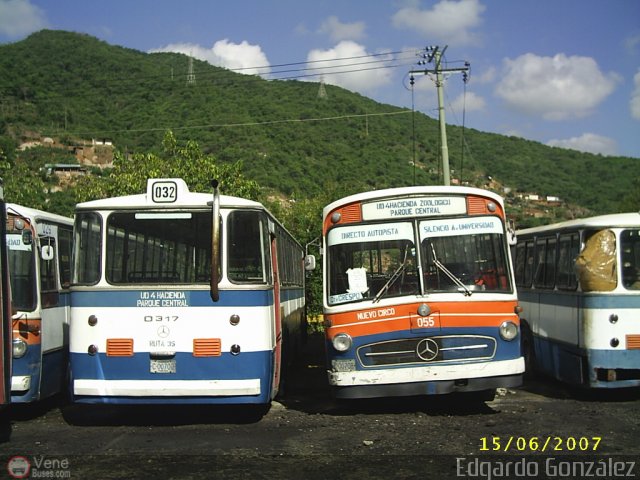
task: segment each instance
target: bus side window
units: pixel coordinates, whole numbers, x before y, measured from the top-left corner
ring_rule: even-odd
[[[537,240],[536,245],[536,258],[534,282],[534,286],[541,288],[553,288],[555,283],[556,257],[556,241],[555,237],[549,237],[547,238],[542,238]]]
[[[59,240],[58,251],[58,258],[60,281],[62,288],[66,289],[69,288],[71,281],[71,260],[72,238],[73,234],[71,228],[70,230],[59,228],[58,233]]]
[[[559,240],[558,252],[557,281],[557,285],[559,289],[568,290],[575,290],[577,287],[577,277],[574,266],[577,257],[579,253],[579,234],[577,233],[569,233],[560,235]]]
[[[526,245],[525,243],[521,243],[516,246],[515,253],[515,274],[516,284],[519,286],[527,286],[524,282],[525,276],[525,272],[526,260],[525,262]]]
[[[525,251],[525,260],[524,273],[523,286],[531,287],[532,282],[533,278],[534,264],[535,257],[534,256],[534,243],[532,240],[525,243],[526,250]]]
[[[41,304],[43,308],[53,307],[58,305],[58,292],[57,279],[56,256],[54,253],[54,257],[46,260],[40,256],[38,260],[40,265]],[[53,248],[54,252],[56,251],[56,245],[55,240],[51,237],[41,237],[41,245]]]
[[[621,242],[622,280],[624,287],[631,290],[640,290],[640,229],[629,229],[621,232],[620,238]]]

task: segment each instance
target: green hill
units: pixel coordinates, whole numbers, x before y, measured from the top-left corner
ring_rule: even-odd
[[[13,150],[18,143],[36,137],[50,137],[70,145],[89,139],[108,139],[122,152],[157,151],[165,132],[171,129],[180,140],[196,140],[204,152],[223,162],[242,161],[245,175],[272,191],[299,198],[312,198],[329,191],[344,194],[373,188],[441,183],[437,120],[378,102],[337,87],[326,85],[327,98],[318,98],[318,83],[295,81],[268,81],[256,76],[241,75],[194,59],[195,83],[187,83],[188,56],[166,53],[149,54],[108,44],[87,35],[58,31],[42,31],[14,44],[0,45],[0,145],[9,164],[27,160]],[[462,156],[462,128],[450,126],[448,130],[451,167],[455,176],[475,186],[489,185],[493,188],[508,187],[513,191],[561,197],[565,207],[554,215],[571,215],[566,206],[592,213],[605,213],[640,207],[624,194],[640,190],[640,159],[602,156],[549,147],[535,142],[468,129],[464,131],[466,148]],[[522,217],[527,206],[509,194],[510,207]],[[30,168],[50,162],[46,154],[29,156]]]

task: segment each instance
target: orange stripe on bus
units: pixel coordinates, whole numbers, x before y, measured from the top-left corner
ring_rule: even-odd
[[[25,341],[29,345],[37,345],[41,344],[41,325],[42,323],[40,318],[32,318],[28,319],[19,319],[13,320],[13,338],[20,338]]]
[[[457,302],[429,303],[434,321],[433,328],[416,329],[416,319],[421,318],[417,313],[418,304],[405,305],[337,314],[325,314],[325,319],[331,326],[326,330],[328,340],[338,333],[344,332],[354,336],[368,335],[411,330],[415,333],[434,331],[440,328],[481,327],[497,327],[507,319],[519,325],[519,318],[513,311],[518,302],[512,301],[506,302],[485,302],[465,303]]]

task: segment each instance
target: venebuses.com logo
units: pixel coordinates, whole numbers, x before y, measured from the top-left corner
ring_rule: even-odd
[[[71,477],[70,464],[68,458],[49,458],[42,456],[34,457],[30,459],[24,456],[17,455],[12,457],[7,461],[6,469],[10,477],[14,479],[38,478],[63,479]]]

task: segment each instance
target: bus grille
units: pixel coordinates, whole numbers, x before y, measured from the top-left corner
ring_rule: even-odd
[[[214,356],[221,356],[221,339],[210,338],[212,339],[193,339],[193,355],[197,357]]]
[[[389,365],[414,364],[433,364],[447,362],[485,361],[494,357],[496,349],[496,341],[493,337],[474,335],[452,335],[450,336],[439,336],[394,340],[375,343],[359,347],[357,353],[360,363],[365,367],[376,367]]]
[[[107,356],[133,356],[133,339],[115,338],[117,339],[107,339]]]

